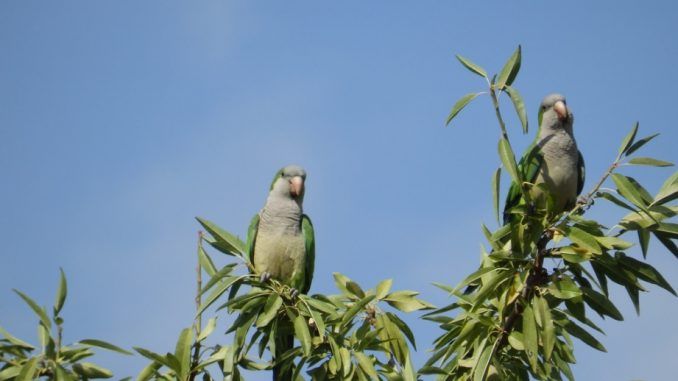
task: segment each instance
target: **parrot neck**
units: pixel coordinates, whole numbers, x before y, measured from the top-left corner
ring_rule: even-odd
[[[265,231],[288,234],[299,234],[301,230],[302,204],[294,199],[274,196],[276,195],[269,195],[266,204],[261,213],[259,229]]]

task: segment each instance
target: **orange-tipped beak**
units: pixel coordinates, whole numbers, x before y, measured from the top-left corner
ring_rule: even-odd
[[[290,191],[291,195],[295,198],[300,196],[303,195],[304,189],[304,182],[303,178],[299,176],[294,176],[290,181]]]
[[[560,121],[564,120],[568,118],[568,112],[567,107],[564,102],[560,101],[557,101],[554,105],[554,109],[556,112]]]

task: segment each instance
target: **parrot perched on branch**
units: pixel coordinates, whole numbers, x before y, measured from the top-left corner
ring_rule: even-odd
[[[313,226],[308,216],[303,213],[306,173],[304,169],[295,165],[289,165],[279,170],[273,179],[264,208],[251,220],[247,238],[249,259],[263,282],[273,278],[291,287],[293,298],[298,292],[305,293],[309,291],[313,276],[315,253],[315,243]],[[274,360],[278,360],[282,354],[293,347],[293,334],[283,333],[276,338]],[[289,380],[292,372],[283,372],[275,365],[273,372],[273,380]]]
[[[519,170],[523,175],[523,180],[535,185],[530,192],[531,199],[538,200],[544,196],[541,186],[548,191],[553,201],[553,207],[551,211],[557,214],[575,207],[577,196],[582,192],[585,176],[585,167],[583,157],[577,146],[573,133],[573,114],[567,105],[565,97],[559,94],[552,94],[545,97],[541,103],[538,116],[539,128],[536,138],[519,163]],[[521,193],[519,185],[512,181],[506,200],[504,211],[504,224],[510,223],[512,217],[511,209],[520,203]]]

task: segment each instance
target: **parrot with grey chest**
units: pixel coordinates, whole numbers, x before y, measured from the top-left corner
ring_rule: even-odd
[[[315,253],[315,242],[313,226],[309,217],[303,213],[306,173],[302,166],[290,165],[278,171],[273,180],[263,209],[252,218],[247,237],[249,259],[263,282],[273,278],[292,288],[293,298],[300,292],[305,294],[309,291],[313,276]],[[276,339],[275,360],[288,350],[293,348],[293,335],[284,332]],[[273,370],[273,380],[290,380],[291,372],[283,371],[276,365]]]
[[[536,138],[519,163],[519,169],[522,173],[524,180],[535,185],[530,192],[531,198],[537,200],[545,196],[542,189],[546,189],[553,201],[552,212],[557,214],[571,209],[576,205],[578,195],[582,192],[585,176],[585,166],[582,154],[578,149],[573,133],[573,124],[574,118],[572,112],[567,105],[565,97],[559,94],[552,94],[545,97],[541,103],[538,116],[539,128]],[[511,209],[520,203],[521,195],[519,185],[512,181],[506,201],[504,212],[504,224],[509,223],[512,218]]]

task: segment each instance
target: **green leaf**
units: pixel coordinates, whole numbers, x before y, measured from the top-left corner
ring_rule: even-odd
[[[417,298],[418,293],[414,291],[406,291],[397,291],[393,292],[386,296],[383,300],[393,307],[401,311],[409,313],[418,310],[432,308],[432,305]]]
[[[563,325],[563,326],[567,332],[576,337],[589,346],[602,352],[607,352],[606,348],[594,337],[584,329],[568,319]]]
[[[184,328],[181,332],[177,341],[174,354],[180,365],[179,372],[182,380],[186,379],[190,371],[190,367],[191,347],[193,343],[194,333],[191,328]]]
[[[657,133],[641,139],[637,141],[630,146],[626,152],[626,156],[628,156],[640,148],[655,137],[659,135],[659,133]]]
[[[391,322],[396,325],[401,332],[405,335],[412,345],[416,351],[416,344],[415,337],[413,333],[407,324],[401,320],[398,316],[388,311],[386,314]]]
[[[0,371],[0,381],[13,380],[17,379],[16,378],[20,373],[22,369],[22,366],[18,365],[14,365],[16,366],[9,366],[1,370]]]
[[[550,308],[545,298],[538,296],[533,299],[533,306],[541,322],[541,335],[544,357],[547,362],[550,361],[554,346],[556,341],[555,330]]]
[[[628,256],[622,253],[617,253],[615,257],[616,257],[620,264],[639,278],[650,283],[657,285],[676,295],[675,291],[662,275],[652,266],[649,264]]]
[[[85,379],[90,378],[109,378],[113,377],[113,373],[109,370],[88,362],[80,362],[72,365],[73,371],[79,375],[85,377]]]
[[[245,256],[245,246],[244,242],[234,235],[222,229],[215,224],[205,219],[196,216],[197,221],[208,231],[215,241],[209,243],[214,247],[225,254],[234,255]]]
[[[29,306],[39,318],[43,325],[45,329],[49,330],[51,327],[51,323],[44,308],[40,307],[38,304],[25,294],[18,290],[14,289],[12,290],[19,295]]]
[[[293,323],[294,325],[295,336],[299,339],[303,352],[305,356],[310,356],[312,347],[312,342],[310,332],[305,318],[301,315],[297,315],[294,319]]]
[[[521,123],[523,133],[528,133],[528,121],[527,114],[522,97],[516,89],[509,86],[506,86],[504,89],[508,95],[511,100],[513,104],[519,119]]]
[[[461,110],[469,104],[475,98],[482,93],[479,92],[467,94],[457,101],[452,108],[452,109],[446,120],[446,126],[450,124],[451,122]]]
[[[78,343],[90,346],[97,347],[127,355],[133,355],[133,353],[105,341],[94,339],[87,339],[81,340]]]
[[[343,315],[341,321],[341,325],[344,326],[350,321],[352,320],[355,315],[361,310],[370,302],[375,299],[375,295],[369,295],[364,298],[354,303]]]
[[[9,342],[14,345],[30,351],[34,350],[36,348],[31,345],[17,338],[12,335],[7,331],[4,328],[0,327],[0,334],[2,334],[5,338]]]
[[[500,222],[500,212],[499,205],[500,185],[501,171],[501,167],[498,167],[494,174],[492,178],[493,205],[493,208],[495,212],[495,216],[498,223]]]
[[[629,164],[636,165],[642,165],[658,167],[667,167],[675,165],[670,162],[647,157],[636,157],[628,161]]]
[[[205,327],[203,327],[196,341],[198,342],[202,342],[204,340],[213,332],[216,327],[216,317],[211,317],[208,321]]]
[[[652,204],[657,205],[664,204],[677,198],[678,198],[678,170],[665,181],[657,195],[656,195]]]
[[[595,237],[587,232],[575,226],[562,226],[562,229],[566,237],[567,237],[574,243],[592,252],[598,254],[603,252]]]
[[[581,289],[574,283],[570,277],[564,276],[560,279],[555,279],[548,287],[549,292],[555,297],[559,299],[571,299],[576,298],[582,295]]]
[[[472,72],[478,75],[487,79],[488,77],[487,73],[483,68],[479,66],[467,59],[457,54],[456,57],[462,64],[465,67]]]
[[[522,184],[522,180],[519,174],[514,154],[511,148],[510,143],[505,138],[500,139],[498,149],[499,155],[504,166],[509,173],[513,181],[518,184]]]
[[[479,357],[474,370],[474,374],[473,381],[481,381],[485,380],[485,376],[487,372],[491,358],[492,346],[486,344]]]
[[[382,281],[377,285],[376,290],[376,299],[380,300],[384,298],[388,293],[391,289],[393,280],[391,279],[387,279]]]
[[[632,129],[629,133],[624,139],[619,149],[619,153],[620,157],[623,153],[627,152],[633,143],[639,126],[639,122],[636,122]]]
[[[502,69],[498,75],[495,88],[502,90],[507,86],[511,85],[515,79],[519,71],[521,64],[521,46],[519,45],[518,47],[507,61]]]
[[[619,193],[625,198],[631,202],[638,207],[644,210],[647,206],[644,200],[640,190],[635,185],[629,178],[621,174],[613,173],[611,176],[617,187]]]
[[[361,369],[369,376],[371,380],[378,380],[379,378],[373,364],[372,360],[362,352],[357,351],[353,353],[356,358]]]
[[[136,381],[145,381],[151,379],[153,376],[161,366],[161,364],[157,362],[151,362],[139,373],[136,379]]]
[[[278,294],[274,293],[268,297],[265,305],[263,311],[259,315],[256,321],[256,326],[260,328],[268,325],[277,315],[279,310],[283,303],[283,300]]]
[[[586,287],[582,287],[581,290],[583,293],[585,302],[598,313],[609,316],[614,319],[619,321],[623,321],[623,316],[610,300],[605,296],[591,289]]]
[[[210,277],[214,277],[217,272],[217,270],[213,262],[209,256],[202,247],[199,247],[198,252],[198,257],[200,265],[203,269]]]
[[[34,357],[30,359],[23,365],[19,374],[14,381],[32,381],[36,372],[39,358],[38,357]]]
[[[647,256],[648,249],[649,245],[650,233],[646,230],[642,229],[637,231],[638,236],[638,240],[640,244],[643,257],[644,258],[648,257]]]
[[[603,191],[596,193],[596,197],[600,197],[609,201],[621,207],[629,210],[634,212],[637,210],[636,209],[630,206],[611,193]]]
[[[134,350],[143,356],[151,360],[161,364],[169,368],[174,370],[175,372],[180,373],[179,369],[175,368],[178,364],[173,363],[167,358],[149,350],[143,348],[137,347],[133,347]]]
[[[67,294],[67,285],[66,278],[64,272],[62,268],[60,268],[60,280],[55,300],[54,309],[54,316],[57,316],[61,310],[64,304]]]
[[[346,286],[347,290],[357,297],[362,299],[365,295],[364,291],[362,289],[356,282],[352,281],[348,281],[347,283],[346,281]]]
[[[535,319],[533,310],[530,305],[526,305],[523,314],[523,319],[522,330],[526,352],[531,367],[535,372],[537,371],[538,339]]]

